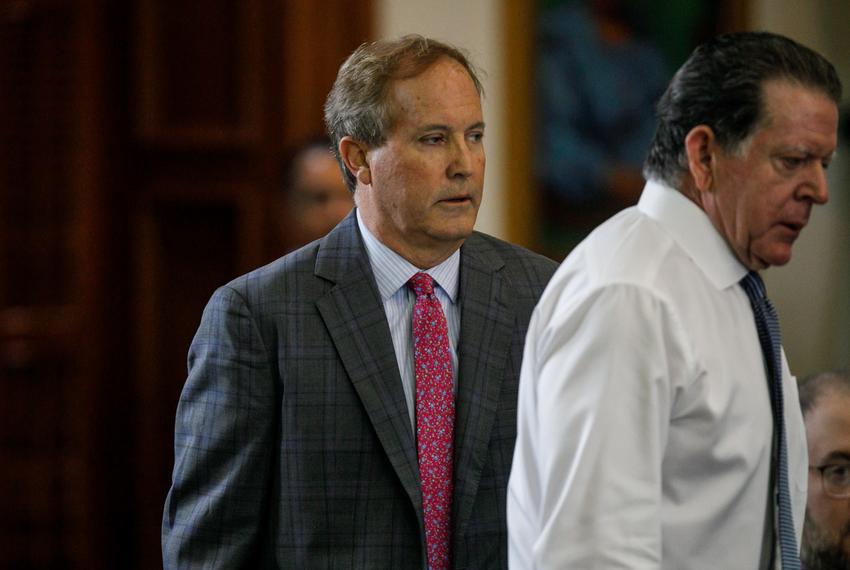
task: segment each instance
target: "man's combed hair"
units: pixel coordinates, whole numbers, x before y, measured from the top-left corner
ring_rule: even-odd
[[[332,145],[332,149],[339,163],[349,189],[354,192],[357,180],[345,167],[339,154],[339,142],[346,135],[372,147],[381,145],[394,123],[387,95],[390,81],[416,77],[441,57],[447,57],[461,64],[469,74],[479,94],[483,96],[483,89],[476,70],[463,50],[444,43],[417,35],[407,35],[395,40],[381,40],[364,44],[357,48],[342,65],[325,104],[325,123]]]
[[[684,142],[689,131],[700,124],[711,128],[724,151],[735,153],[764,120],[763,85],[769,80],[785,80],[821,92],[837,104],[841,101],[841,84],[833,65],[816,52],[785,37],[767,32],[742,32],[719,36],[698,47],[675,75],[657,106],[657,129],[644,165],[644,177],[662,181],[677,188],[682,174],[687,168]]]

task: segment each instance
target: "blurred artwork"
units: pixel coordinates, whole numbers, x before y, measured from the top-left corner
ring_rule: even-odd
[[[543,252],[559,260],[595,226],[617,211],[636,203],[644,184],[641,169],[655,126],[654,106],[666,87],[673,69],[683,61],[702,36],[700,28],[713,32],[715,20],[707,2],[700,0],[685,0],[673,6],[647,0],[568,0],[543,2],[538,13],[536,36],[534,177],[540,193],[541,217],[539,243]]]

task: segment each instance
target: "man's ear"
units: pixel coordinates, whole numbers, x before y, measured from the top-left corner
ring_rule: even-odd
[[[717,149],[716,138],[711,128],[706,125],[696,125],[687,135],[685,139],[685,148],[689,170],[697,190],[701,192],[709,190],[713,181],[715,153]]]
[[[367,158],[367,149],[366,145],[349,136],[341,138],[339,145],[339,149],[340,155],[348,171],[357,179],[360,184],[367,185],[371,185],[371,174]]]

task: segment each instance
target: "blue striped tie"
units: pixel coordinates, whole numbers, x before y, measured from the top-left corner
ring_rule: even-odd
[[[780,337],[779,323],[775,310],[766,296],[764,284],[758,273],[751,271],[739,282],[748,296],[753,310],[760,343],[767,367],[767,372],[774,423],[774,431],[778,456],[776,468],[776,496],[778,516],[778,536],[783,570],[799,570],[801,566],[797,546],[792,514],[789,488],[787,448],[784,423]]]

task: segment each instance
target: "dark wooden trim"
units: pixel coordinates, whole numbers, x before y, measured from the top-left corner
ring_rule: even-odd
[[[159,0],[135,0],[136,14],[134,30],[136,41],[137,90],[138,94],[135,123],[138,138],[145,146],[175,149],[187,148],[191,149],[220,148],[238,149],[256,144],[262,136],[262,100],[263,14],[261,0],[240,0],[235,3],[239,10],[237,28],[239,52],[241,56],[237,66],[238,72],[236,91],[238,100],[238,117],[235,123],[200,124],[191,126],[170,124],[161,109],[162,89],[167,80],[160,66],[162,55],[159,50],[162,29],[159,23],[168,4]],[[196,97],[203,97],[204,93],[196,93]]]

